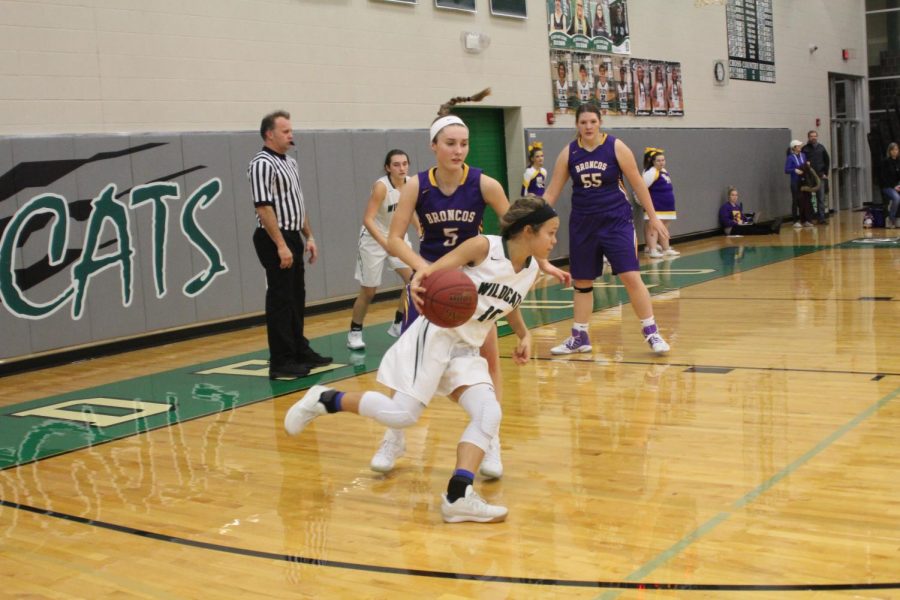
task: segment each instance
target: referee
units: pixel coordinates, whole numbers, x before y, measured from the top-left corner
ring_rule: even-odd
[[[328,364],[333,360],[314,352],[304,334],[305,290],[303,257],[305,251],[309,252],[309,261],[312,265],[318,257],[318,250],[313,237],[303,199],[297,161],[286,153],[294,142],[289,112],[277,111],[264,116],[259,129],[265,145],[251,160],[248,170],[251,192],[258,222],[253,237],[254,246],[259,260],[266,272],[267,287],[265,305],[267,333],[270,357],[269,379],[302,377],[308,374],[311,368]]]

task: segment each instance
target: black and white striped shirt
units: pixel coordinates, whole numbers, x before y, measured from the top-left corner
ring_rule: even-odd
[[[264,146],[249,163],[248,174],[252,198],[255,207],[268,205],[273,207],[279,228],[283,230],[298,231],[302,229],[305,208],[300,181],[297,161],[291,156],[277,153]],[[262,227],[258,214],[257,216],[257,226]]]

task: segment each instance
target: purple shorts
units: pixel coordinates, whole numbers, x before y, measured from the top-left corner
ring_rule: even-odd
[[[637,252],[635,231],[630,206],[626,206],[627,211],[613,211],[597,215],[571,214],[569,225],[570,269],[573,280],[594,280],[603,273],[603,255],[608,259],[612,268],[612,273],[616,274],[639,270],[639,261]]]

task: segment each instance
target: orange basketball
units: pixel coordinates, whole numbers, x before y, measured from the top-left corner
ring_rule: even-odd
[[[430,274],[424,281],[422,285],[426,290],[423,295],[424,304],[423,315],[431,322],[440,327],[450,328],[460,326],[471,318],[477,308],[477,290],[471,279],[459,269],[447,268],[438,270]]]

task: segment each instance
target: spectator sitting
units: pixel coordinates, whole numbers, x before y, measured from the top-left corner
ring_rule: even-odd
[[[723,229],[725,235],[755,235],[774,234],[779,232],[782,223],[782,219],[776,219],[768,226],[753,222],[753,215],[744,213],[742,205],[738,200],[738,190],[734,187],[728,187],[728,199],[719,210],[719,222]]]
[[[897,215],[900,208],[900,147],[895,141],[889,144],[886,157],[881,165],[880,176],[880,186],[886,201],[888,201],[886,226],[890,229],[897,227]]]

